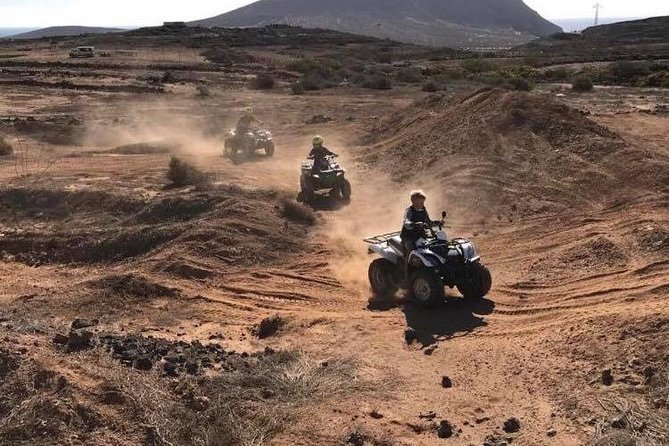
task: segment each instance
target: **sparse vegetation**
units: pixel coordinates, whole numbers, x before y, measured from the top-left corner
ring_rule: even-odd
[[[390,78],[384,75],[368,75],[361,84],[364,88],[381,90],[385,90],[392,89],[392,82]]]
[[[579,92],[588,92],[593,90],[594,86],[591,77],[584,75],[582,75],[575,78],[572,83],[572,90]]]
[[[302,81],[297,81],[292,83],[290,87],[292,94],[297,95],[301,95],[305,93],[305,87]]]
[[[0,135],[0,156],[7,156],[12,154],[13,152],[13,146],[2,137]]]
[[[472,59],[467,59],[461,62],[461,66],[464,71],[468,73],[475,74],[479,74],[497,70],[496,65],[492,62],[488,60],[480,58],[470,58]]]
[[[262,73],[255,76],[251,82],[251,88],[258,90],[267,90],[272,89],[276,86],[276,81],[272,75],[268,73]]]
[[[509,80],[509,84],[513,87],[513,89],[520,91],[530,91],[532,90],[533,86],[530,81],[523,77],[518,77],[514,76]]]
[[[209,88],[205,85],[198,85],[196,88],[199,97],[203,98],[207,98],[211,96],[211,92]]]
[[[439,89],[437,85],[434,81],[429,81],[425,83],[424,83],[422,87],[422,90],[425,92],[435,92]]]
[[[416,68],[402,68],[397,74],[397,79],[401,82],[414,84],[422,82],[422,77],[421,70]]]
[[[312,208],[309,207],[292,199],[286,198],[282,202],[282,216],[297,223],[312,225],[316,223],[316,216]]]
[[[173,156],[170,160],[167,175],[168,179],[173,187],[180,187],[192,185],[201,187],[209,184],[210,180],[209,176],[194,166],[178,158]]]

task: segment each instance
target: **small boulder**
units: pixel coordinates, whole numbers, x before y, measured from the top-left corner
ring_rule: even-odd
[[[436,413],[433,411],[429,411],[427,412],[423,412],[419,414],[419,418],[424,419],[432,420],[432,419],[436,418]]]
[[[90,349],[95,347],[96,343],[95,336],[93,332],[85,330],[72,330],[69,334],[67,344],[67,352],[75,352]]]
[[[99,321],[96,319],[90,320],[81,318],[77,318],[72,322],[71,327],[71,329],[75,330],[92,327],[98,325]]]
[[[602,370],[601,375],[601,381],[605,386],[609,386],[613,384],[614,379],[612,374],[612,370],[609,368]]]
[[[361,433],[356,431],[348,435],[346,439],[346,444],[349,444],[353,446],[364,446],[365,442],[365,436]]]
[[[442,379],[441,384],[443,388],[452,388],[453,386],[452,380],[447,376],[443,376]]]
[[[136,370],[148,371],[152,369],[153,367],[153,362],[150,357],[146,356],[144,356],[134,360],[133,364],[133,368],[138,369]]]
[[[448,420],[441,420],[437,429],[437,433],[439,438],[449,438],[453,436],[453,427]]]
[[[433,344],[424,349],[424,354],[430,356],[435,352],[437,348],[437,344]]]
[[[627,425],[627,419],[625,413],[621,413],[616,416],[612,418],[610,423],[612,428],[619,429],[625,429]]]
[[[515,417],[511,417],[504,422],[503,428],[504,432],[509,433],[515,433],[519,431],[521,427],[520,421],[516,418]]]
[[[284,320],[278,315],[263,319],[257,327],[255,328],[254,333],[258,338],[263,339],[270,337],[276,334],[279,330],[284,324]]]
[[[548,437],[555,437],[557,434],[557,430],[553,428],[549,428],[551,429],[548,429],[547,434]]]

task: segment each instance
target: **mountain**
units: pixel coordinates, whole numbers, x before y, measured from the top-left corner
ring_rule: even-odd
[[[124,29],[116,28],[88,27],[82,26],[58,26],[54,27],[50,27],[14,35],[6,37],[8,38],[17,39],[33,39],[63,36],[76,36],[86,34],[100,34],[125,31]]]
[[[493,46],[512,46],[527,42],[535,37],[545,36],[562,31],[559,27],[546,20],[520,0],[337,0],[261,0],[241,8],[212,18],[192,22],[192,25],[212,27],[253,27],[271,24],[285,24],[310,28],[324,28],[418,44],[437,46],[476,47]]]

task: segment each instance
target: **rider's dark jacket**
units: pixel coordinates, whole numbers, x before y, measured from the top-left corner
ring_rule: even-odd
[[[425,208],[418,210],[411,206],[410,205],[405,212],[402,229],[400,236],[403,241],[415,241],[425,236],[425,230],[421,228],[416,227],[415,223],[430,223],[431,221],[428,213]]]
[[[322,146],[314,146],[309,153],[308,157],[314,159],[313,167],[313,171],[319,171],[327,168],[325,161],[326,156],[337,155],[325,147],[321,145]]]
[[[239,120],[236,127],[237,134],[243,134],[247,132],[251,129],[252,124],[259,121],[255,116],[251,115],[243,115]]]

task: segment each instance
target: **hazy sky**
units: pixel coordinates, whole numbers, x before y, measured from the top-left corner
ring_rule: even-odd
[[[252,2],[251,0],[65,0],[0,0],[0,27],[40,27],[58,25],[125,26],[156,25],[164,21],[191,20],[213,16]],[[669,0],[599,0],[605,6],[601,13],[602,17],[643,17],[663,15],[669,15]],[[548,19],[568,18],[580,18],[594,16],[592,6],[597,0],[524,0],[527,4]]]

